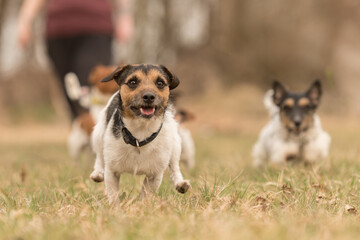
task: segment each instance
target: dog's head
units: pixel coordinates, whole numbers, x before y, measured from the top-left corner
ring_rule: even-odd
[[[97,65],[97,66],[93,68],[89,75],[89,82],[92,86],[97,88],[101,93],[106,94],[112,94],[116,92],[119,88],[119,87],[115,82],[111,82],[103,83],[100,81],[112,73],[113,73],[116,68],[116,66],[109,66]]]
[[[113,80],[120,86],[120,93],[123,113],[125,117],[133,118],[136,117],[151,118],[163,115],[167,107],[171,90],[176,88],[179,84],[178,78],[173,74],[163,65],[154,65],[143,64],[139,65],[124,65],[118,68],[108,76],[101,81],[106,82]]]
[[[321,82],[317,79],[311,86],[308,90],[302,93],[295,93],[288,91],[279,81],[275,81],[273,85],[273,89],[274,93],[273,98],[274,103],[280,108],[280,115],[282,123],[287,130],[295,134],[299,134],[305,131],[311,127],[313,123],[313,117],[318,106],[319,105],[322,92]]]

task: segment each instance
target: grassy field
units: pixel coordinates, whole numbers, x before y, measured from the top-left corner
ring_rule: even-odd
[[[81,162],[75,162],[69,158],[65,143],[66,131],[49,126],[36,128],[20,127],[4,130],[5,135],[0,136],[0,157],[1,161],[0,188],[0,239],[10,240],[31,239],[82,239],[86,240],[111,239],[271,239],[279,240],[284,239],[360,239],[360,216],[356,210],[360,210],[360,162],[358,149],[359,145],[360,128],[355,121],[340,122],[340,118],[328,117],[324,118],[325,127],[333,137],[331,156],[328,161],[312,167],[297,166],[284,168],[273,167],[260,170],[252,169],[250,156],[251,148],[256,139],[260,126],[266,122],[266,117],[255,117],[250,115],[242,119],[233,130],[204,126],[205,119],[200,118],[193,128],[197,149],[197,167],[190,171],[183,167],[183,175],[192,182],[192,190],[185,195],[177,194],[166,175],[158,195],[143,201],[137,199],[141,187],[142,177],[123,176],[121,180],[121,203],[119,208],[109,208],[104,193],[104,185],[93,183],[88,177],[92,168],[92,163],[84,158]],[[212,111],[204,109],[204,116]],[[231,117],[223,116],[223,122]]]

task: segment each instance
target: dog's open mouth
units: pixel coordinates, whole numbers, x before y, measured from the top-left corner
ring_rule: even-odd
[[[301,131],[300,127],[295,127],[293,130],[293,134],[294,132],[297,136],[298,135],[302,132]]]
[[[303,128],[297,127],[293,128],[288,128],[288,130],[291,134],[292,133],[296,135],[299,135],[307,131],[308,129],[307,127]]]
[[[145,116],[152,116],[155,112],[155,107],[141,107],[140,110],[141,114]]]
[[[288,132],[296,135],[300,135],[301,131],[299,128],[288,128]]]

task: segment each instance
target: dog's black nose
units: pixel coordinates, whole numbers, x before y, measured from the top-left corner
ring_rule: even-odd
[[[144,101],[144,102],[149,103],[153,103],[155,99],[155,95],[151,93],[145,93],[142,97]]]
[[[302,122],[300,121],[294,121],[294,123],[296,127],[300,127]]]

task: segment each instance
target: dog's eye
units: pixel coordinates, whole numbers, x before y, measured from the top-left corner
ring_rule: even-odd
[[[292,107],[286,105],[283,107],[284,111],[288,112],[292,110]]]
[[[160,89],[164,88],[165,86],[165,82],[163,80],[159,79],[157,79],[156,84],[156,86]]]
[[[134,86],[138,83],[137,82],[136,80],[131,80],[129,83],[129,85]]]
[[[135,88],[138,84],[138,79],[137,78],[134,78],[130,79],[127,83],[127,85],[131,88]]]

